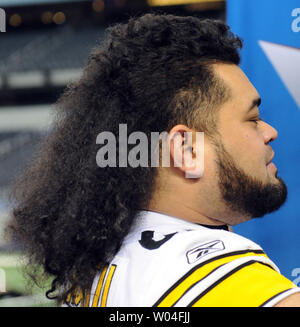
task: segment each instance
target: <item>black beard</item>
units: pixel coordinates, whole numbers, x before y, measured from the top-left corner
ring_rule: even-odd
[[[287,189],[286,185],[282,179],[275,174],[276,182],[270,182],[265,184],[260,181],[249,176],[243,172],[240,168],[236,166],[233,159],[229,153],[227,152],[222,144],[218,143],[217,146],[217,152],[218,158],[217,162],[219,170],[219,186],[223,199],[232,210],[251,217],[252,218],[262,217],[266,214],[276,211],[283,205],[287,197]]]

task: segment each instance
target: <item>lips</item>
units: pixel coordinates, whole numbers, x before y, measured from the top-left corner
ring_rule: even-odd
[[[277,171],[277,167],[275,166],[273,162],[271,162],[267,165],[267,169],[275,172]]]
[[[272,161],[275,155],[274,151],[273,150],[272,155],[270,159],[267,163],[266,165],[270,164]]]
[[[277,171],[277,167],[275,165],[272,161],[275,155],[274,151],[272,151],[272,155],[266,165],[267,169],[270,171],[276,172]]]

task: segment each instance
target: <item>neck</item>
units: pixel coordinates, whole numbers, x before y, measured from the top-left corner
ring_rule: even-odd
[[[154,201],[152,200],[146,210],[149,210],[169,215],[175,217],[183,219],[194,223],[201,224],[210,225],[214,226],[227,225],[227,224],[223,222],[207,216],[199,211],[181,202],[176,200],[168,201]]]

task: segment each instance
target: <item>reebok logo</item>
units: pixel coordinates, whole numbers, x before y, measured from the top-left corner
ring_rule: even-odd
[[[224,243],[220,240],[217,240],[202,244],[199,246],[193,249],[189,250],[186,254],[188,263],[191,264],[195,262],[204,256],[212,253],[218,251],[224,250],[225,248]]]

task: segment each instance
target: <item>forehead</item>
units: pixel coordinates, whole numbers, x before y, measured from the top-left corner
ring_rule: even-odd
[[[249,80],[245,74],[238,66],[233,64],[218,63],[213,65],[213,69],[217,76],[222,79],[229,88],[231,95],[229,102],[232,104],[236,104],[240,110],[247,109],[254,99],[258,98],[259,96],[258,92]]]

